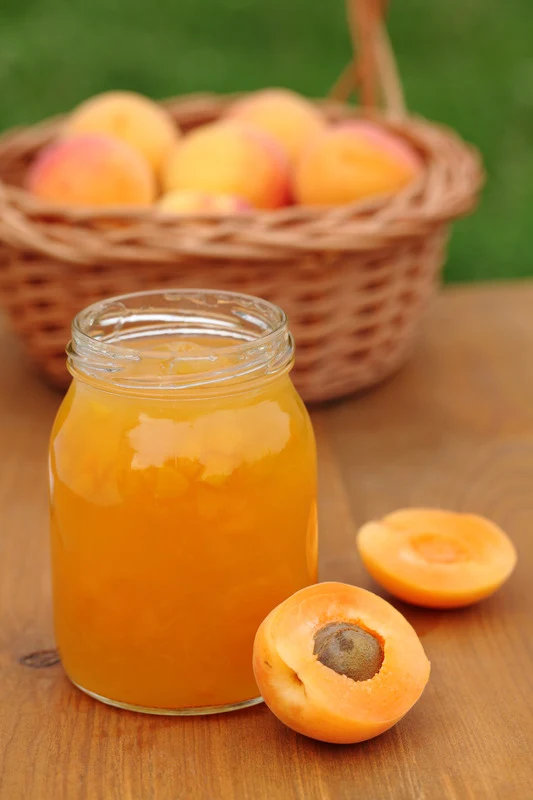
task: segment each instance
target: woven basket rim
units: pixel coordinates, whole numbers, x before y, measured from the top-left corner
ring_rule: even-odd
[[[316,100],[329,119],[372,118],[410,142],[422,155],[426,166],[422,175],[399,193],[336,207],[290,206],[275,210],[256,210],[240,215],[215,215],[202,214],[178,217],[153,209],[84,209],[59,206],[37,199],[27,191],[9,183],[3,177],[13,159],[26,162],[43,146],[53,139],[64,117],[60,115],[36,124],[9,130],[0,137],[0,238],[9,244],[75,263],[168,261],[180,257],[238,259],[280,262],[308,252],[368,251],[391,248],[401,240],[425,235],[437,225],[445,224],[472,211],[485,178],[479,153],[448,127],[411,114],[399,118],[383,112],[369,112],[330,100]],[[191,127],[204,119],[217,119],[237,95],[202,93],[171,98],[161,101],[181,127]]]

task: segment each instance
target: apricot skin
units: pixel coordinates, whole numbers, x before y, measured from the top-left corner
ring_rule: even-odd
[[[165,158],[179,136],[179,130],[166,110],[148,98],[134,92],[120,91],[110,91],[91,97],[76,108],[65,122],[63,131],[64,135],[98,133],[112,136],[128,144],[143,155],[155,171],[159,171]]]
[[[123,142],[104,135],[81,135],[63,139],[42,150],[30,167],[27,176],[27,188],[41,199],[56,203],[82,207],[147,206],[153,202],[155,195],[155,180],[148,164],[139,153]]]
[[[256,681],[267,706],[288,727],[311,738],[332,743],[355,743],[372,738],[389,729],[403,717],[420,697],[429,677],[430,666],[417,635],[405,618],[385,600],[363,589],[345,584],[330,582],[311,586],[297,592],[273,610],[258,628],[254,644],[253,664]],[[350,622],[378,638],[383,648],[383,661],[377,673],[368,680],[354,680],[321,663],[314,652],[316,634],[328,624],[334,622]]]
[[[285,150],[291,163],[295,165],[306,145],[325,129],[325,121],[317,108],[303,96],[289,90],[272,88],[261,90],[236,101],[229,109],[228,116],[254,125],[272,136]]]
[[[294,194],[297,201],[302,204],[324,206],[336,206],[397,192],[409,184],[421,170],[421,160],[408,144],[377,124],[364,120],[354,120],[341,123],[326,130],[312,141],[303,154],[296,167],[294,178]]]
[[[508,579],[516,564],[516,551],[511,541],[501,529],[490,521],[477,515],[455,513],[438,509],[406,509],[390,514],[381,520],[365,524],[357,534],[357,546],[364,565],[374,580],[393,595],[406,602],[424,607],[445,609],[463,607],[479,601],[491,595]]]
[[[163,171],[163,183],[166,191],[178,190],[197,191],[214,194],[228,194],[240,196],[256,208],[271,209],[285,205],[289,198],[289,181],[287,159],[277,143],[261,131],[240,123],[223,121],[203,126],[185,135],[170,153]]]
[[[182,190],[175,190],[165,194],[157,201],[157,206],[160,211],[181,215],[201,213],[206,214],[225,214],[238,213],[249,210],[251,206],[247,201],[234,195],[224,194],[213,194],[201,192]]]

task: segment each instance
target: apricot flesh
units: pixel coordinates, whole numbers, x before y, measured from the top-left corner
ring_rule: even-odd
[[[382,598],[361,588],[336,582],[327,582],[308,587],[295,593],[272,611],[258,629],[254,644],[253,662],[255,678],[264,700],[273,713],[290,728],[309,737],[332,743],[354,743],[375,737],[395,725],[418,700],[429,678],[430,665],[417,634],[401,613]]]
[[[494,523],[478,515],[457,513],[436,509],[404,509],[391,514],[376,522],[369,522],[361,528],[357,535],[357,546],[364,565],[376,582],[396,597],[413,604],[433,608],[451,608],[465,606],[490,596],[507,580],[516,565],[516,551],[509,537]]]

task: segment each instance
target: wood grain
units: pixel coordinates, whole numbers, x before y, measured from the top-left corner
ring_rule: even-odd
[[[436,613],[397,604],[418,630],[432,664],[432,677],[422,700],[398,726],[377,739],[361,745],[338,747],[310,741],[281,726],[265,707],[212,718],[161,719],[117,711],[94,702],[69,686],[59,665],[36,668],[18,661],[32,652],[52,648],[46,496],[46,452],[48,432],[60,398],[35,379],[10,334],[0,336],[0,800],[296,800],[523,800],[533,796],[533,636],[531,591],[533,549],[533,284],[449,289],[438,302],[428,322],[425,336],[408,368],[374,392],[314,410],[321,469],[321,578],[351,581],[376,590],[354,551],[353,536],[360,522],[403,505],[437,505],[487,514],[511,533],[519,552],[519,564],[510,582],[496,596],[468,610]]]

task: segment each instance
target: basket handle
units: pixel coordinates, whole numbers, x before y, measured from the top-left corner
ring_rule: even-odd
[[[388,0],[347,0],[347,18],[353,49],[355,54],[330,91],[329,98],[345,103],[354,90],[358,93],[362,108],[368,111],[375,110],[382,106],[389,115],[395,117],[405,117],[407,113],[405,103],[403,90],[395,58],[385,26],[385,19]]]

